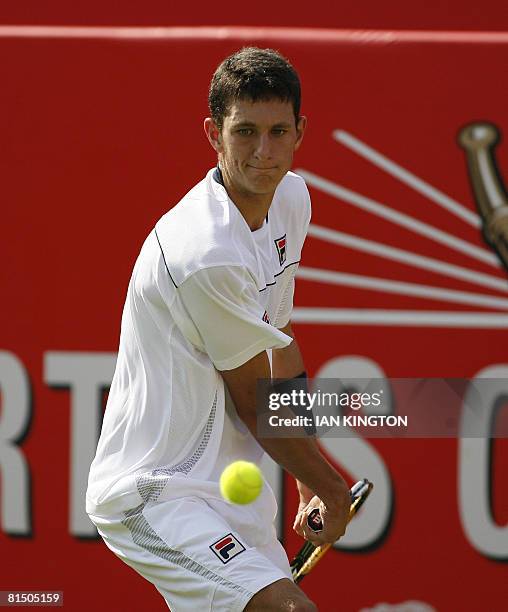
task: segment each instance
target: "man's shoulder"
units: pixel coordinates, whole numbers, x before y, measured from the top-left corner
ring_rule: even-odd
[[[182,222],[186,222],[188,218],[207,208],[219,205],[223,198],[221,193],[215,188],[210,170],[205,177],[191,188],[180,200],[180,201],[169,210],[159,219],[158,224],[163,225],[168,223],[175,224]]]
[[[282,182],[291,187],[297,189],[302,190],[306,190],[306,184],[304,178],[300,175],[292,171],[288,171],[284,177]]]
[[[226,192],[219,184],[215,183],[211,171],[206,177],[185,195],[180,202],[163,216],[155,225],[155,233],[167,265],[178,287],[190,275],[201,269],[222,265],[238,265],[243,261],[233,229],[235,219],[230,218],[231,213]]]
[[[303,177],[292,171],[288,171],[281,181],[277,189],[277,199],[289,199],[293,202],[298,202],[303,209],[310,207],[310,196],[307,186]]]
[[[288,171],[278,186],[271,210],[272,219],[282,219],[286,222],[292,223],[297,227],[301,227],[309,221],[311,213],[311,204],[309,192],[304,178],[294,172]]]

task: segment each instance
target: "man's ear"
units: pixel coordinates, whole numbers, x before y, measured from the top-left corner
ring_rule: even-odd
[[[303,139],[303,138],[307,124],[307,118],[304,116],[300,116],[297,123],[296,127],[297,133],[297,139],[295,143],[295,147],[294,150],[296,151],[299,147]]]
[[[217,153],[222,152],[222,141],[221,132],[215,123],[212,118],[208,117],[204,119],[204,130],[207,137],[211,145]]]

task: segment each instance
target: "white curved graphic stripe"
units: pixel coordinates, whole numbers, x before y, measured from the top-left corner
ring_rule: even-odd
[[[498,268],[502,265],[494,254],[484,249],[443,231],[436,227],[418,220],[406,214],[395,210],[386,205],[364,196],[304,169],[297,169],[295,172],[302,176],[308,184],[326,193],[411,231],[463,254],[494,267]]]
[[[380,278],[306,267],[298,267],[297,278],[330,284],[353,287],[366,290],[371,290],[417,297],[434,300],[495,308],[504,310],[508,310],[508,298],[504,298],[449,289],[422,284],[411,283]]]
[[[402,182],[475,228],[481,229],[481,221],[478,215],[447,195],[391,160],[344,130],[334,130],[333,135],[334,139],[369,161],[374,165],[382,169]]]
[[[304,323],[343,325],[362,325],[404,327],[404,326],[421,327],[467,328],[492,328],[508,329],[508,314],[467,312],[432,311],[377,309],[350,309],[328,308],[310,308],[301,307],[293,309],[293,313],[291,318],[293,322]]]
[[[508,293],[508,283],[504,279],[445,262],[440,260],[412,253],[408,251],[341,232],[320,226],[311,224],[308,231],[308,235],[331,243],[347,247],[415,267],[431,271],[436,273]]]

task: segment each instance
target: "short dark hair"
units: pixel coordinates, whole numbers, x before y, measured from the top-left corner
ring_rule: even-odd
[[[218,128],[222,129],[224,120],[228,113],[232,104],[238,100],[247,100],[251,101],[279,99],[284,102],[288,101],[292,103],[296,123],[299,119],[301,100],[301,90],[299,76],[289,61],[278,52],[272,49],[262,49],[254,47],[245,47],[224,59],[215,72],[211,81],[208,98],[210,114]]]

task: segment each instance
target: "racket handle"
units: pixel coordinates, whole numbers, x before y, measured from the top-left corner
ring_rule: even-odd
[[[291,571],[295,583],[299,583],[311,570],[319,561],[331,546],[329,543],[316,547],[309,542],[306,542],[295,557],[291,563]],[[363,479],[355,484],[351,489],[351,503],[349,515],[349,521],[367,498],[373,486],[367,479]],[[311,529],[319,525],[321,518],[319,513],[319,509],[315,508],[310,512],[312,525],[309,525],[309,516],[307,519],[307,523]]]
[[[323,530],[323,525],[320,513],[319,508],[315,508],[307,515],[307,525],[313,532],[317,533]]]
[[[373,485],[366,479],[363,480],[359,481],[352,487],[350,492],[352,505],[350,511],[350,519],[364,502]],[[307,515],[307,525],[313,532],[318,533],[323,529],[322,519],[320,513],[319,508],[315,508]]]

